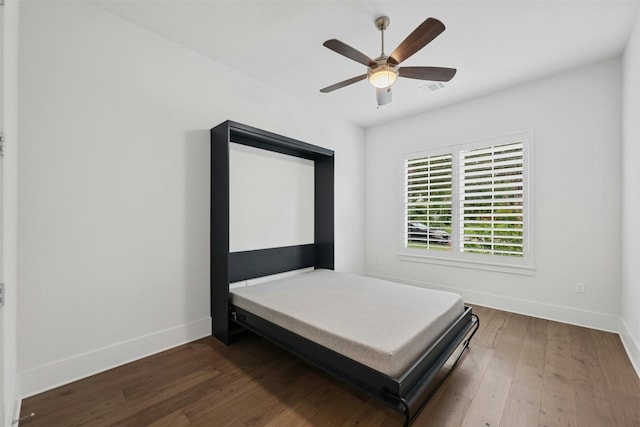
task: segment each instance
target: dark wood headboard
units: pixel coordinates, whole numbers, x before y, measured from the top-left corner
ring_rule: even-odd
[[[243,331],[240,326],[231,321],[229,314],[229,283],[309,267],[334,269],[334,151],[231,121],[226,121],[211,129],[211,261],[210,265],[211,289],[211,310],[213,335],[226,344],[230,344]],[[314,244],[264,249],[240,252],[229,252],[229,146],[231,142],[302,158],[314,161]]]

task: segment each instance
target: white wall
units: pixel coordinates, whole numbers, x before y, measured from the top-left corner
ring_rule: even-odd
[[[621,83],[621,65],[619,60],[610,60],[466,102],[366,130],[366,194],[365,198],[366,234],[366,272],[370,275],[389,278],[418,285],[452,290],[460,293],[467,301],[517,312],[610,330],[618,330],[621,299],[620,282],[620,251]],[[401,155],[405,153],[481,139],[524,129],[534,129],[535,205],[535,275],[528,276],[399,260],[402,207]],[[586,294],[575,294],[576,282],[585,282]]]
[[[210,333],[209,292],[209,128],[229,119],[336,150],[336,270],[363,272],[364,134],[360,128],[303,104],[296,99],[247,78],[219,64],[82,2],[23,2],[20,24],[20,119],[21,149],[19,167],[19,362],[24,396]]]
[[[19,415],[20,389],[19,377],[17,373],[17,289],[18,285],[17,232],[18,212],[17,208],[18,148],[18,45],[19,5],[17,1],[7,1],[3,7],[2,48],[3,59],[2,68],[2,126],[6,142],[5,154],[2,159],[2,246],[2,281],[5,285],[6,302],[0,310],[2,329],[0,333],[2,337],[2,386],[3,397],[0,421],[4,425],[10,425],[10,421]]]
[[[638,166],[640,160],[640,85],[640,14],[626,49],[623,62],[624,87],[623,104],[623,119],[622,172],[623,176],[622,199],[622,340],[640,376],[640,271],[637,264],[640,259],[640,250],[638,243],[640,236],[640,197],[640,170]]]

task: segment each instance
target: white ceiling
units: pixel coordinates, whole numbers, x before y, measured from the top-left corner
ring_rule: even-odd
[[[603,59],[611,58],[621,54],[636,19],[640,0],[616,1],[612,0],[460,1],[348,1],[302,0],[295,1],[141,0],[115,1],[97,0],[90,3],[207,56],[229,67],[365,127],[488,93]],[[439,18],[447,29],[432,42],[401,65],[408,66],[441,66],[457,68],[458,73],[445,88],[434,93],[420,89],[426,82],[401,78],[393,87],[393,102],[377,109],[374,90],[365,80],[325,95],[319,92],[320,88],[366,72],[366,67],[337,54],[321,45],[326,39],[337,38],[373,58],[380,54],[380,35],[374,24],[375,17],[388,15],[392,21],[385,35],[385,48],[387,55],[427,17]]]

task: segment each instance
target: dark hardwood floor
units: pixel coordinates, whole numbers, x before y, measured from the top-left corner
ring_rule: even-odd
[[[23,400],[21,417],[35,411],[35,416],[20,423],[22,427],[49,426],[295,426],[301,425],[318,426],[401,426],[403,419],[401,415],[330,377],[312,368],[262,339],[253,337],[226,347],[213,338],[202,339],[55,389]],[[640,426],[640,382],[626,355],[618,335],[481,307],[473,307],[481,320],[481,326],[469,350],[415,422],[414,426],[595,426]]]

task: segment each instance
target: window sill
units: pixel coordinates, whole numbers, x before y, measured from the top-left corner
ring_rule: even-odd
[[[421,253],[405,252],[401,252],[398,254],[400,261],[413,262],[434,264],[454,267],[490,271],[513,274],[531,276],[535,275],[535,269],[534,265],[515,264],[483,261],[440,256]]]

